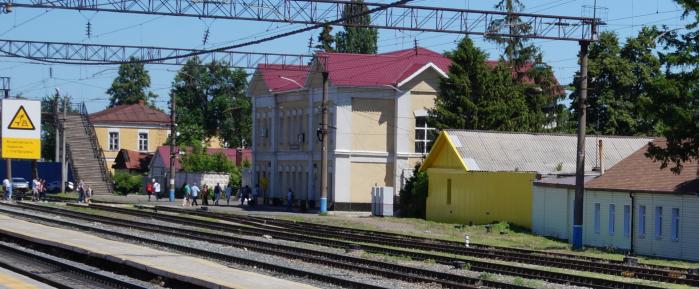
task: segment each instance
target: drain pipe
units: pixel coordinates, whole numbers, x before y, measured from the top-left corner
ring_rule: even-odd
[[[634,230],[635,202],[635,198],[634,193],[630,192],[629,191],[629,196],[631,201],[631,205],[630,224],[630,244],[629,253],[630,257],[635,255],[634,250],[634,234],[635,228]]]

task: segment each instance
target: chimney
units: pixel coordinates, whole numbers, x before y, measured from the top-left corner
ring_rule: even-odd
[[[598,142],[598,150],[599,154],[598,158],[598,164],[600,171],[600,175],[604,174],[605,170],[604,164],[603,161],[604,157],[603,144],[603,140],[600,139]]]
[[[143,99],[139,99],[138,102],[139,105],[144,106],[145,106],[145,101]]]

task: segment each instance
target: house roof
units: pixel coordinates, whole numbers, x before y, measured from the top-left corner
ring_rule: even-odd
[[[207,153],[210,154],[222,153],[230,160],[239,165],[242,160],[238,160],[237,149],[233,148],[207,148]],[[159,146],[155,154],[161,159],[165,167],[170,167],[170,146]],[[175,169],[179,171],[182,167],[181,166],[180,159],[178,156],[175,160]],[[250,149],[243,149],[242,158],[249,157],[251,154]],[[187,148],[186,151],[191,151],[191,148]],[[177,147],[175,151],[180,151]]]
[[[660,169],[660,164],[645,156],[648,146],[646,145],[636,151],[628,157],[606,171],[604,175],[592,180],[585,185],[588,189],[611,190],[616,190],[640,192],[681,193],[699,193],[699,177],[696,173],[699,172],[699,165],[697,161],[693,160],[683,164],[683,170],[681,174],[677,175],[672,172],[669,168],[664,169]],[[659,146],[666,146],[666,141],[662,139],[657,139],[652,142]]]
[[[257,71],[262,77],[269,91],[274,92],[285,91],[297,89],[302,87],[307,77],[310,66],[306,65],[291,65],[269,64],[260,64]]]
[[[136,103],[138,104],[121,105],[110,108],[91,114],[89,116],[92,123],[109,123],[132,124],[166,125],[169,125],[170,119],[168,115],[163,112],[146,106],[142,103]]]
[[[123,162],[124,169],[137,170],[141,170],[145,168],[154,154],[124,149],[121,149],[118,153],[115,159],[115,165],[119,164]]]
[[[543,134],[461,130],[445,130],[439,137],[448,137],[455,147],[468,170],[477,171],[531,171],[543,174],[555,173],[559,174],[575,172],[577,149],[577,135],[561,134]],[[642,137],[587,136],[586,141],[586,160],[585,171],[589,172],[597,166],[598,152],[598,141],[603,140],[604,167],[611,167],[640,148],[648,144],[654,138]]]

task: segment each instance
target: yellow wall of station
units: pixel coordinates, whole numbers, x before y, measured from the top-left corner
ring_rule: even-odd
[[[537,174],[530,172],[482,172],[478,171],[464,172],[460,170],[429,168],[427,171],[429,179],[429,190],[426,207],[426,216],[428,220],[451,223],[470,224],[486,224],[499,221],[504,221],[527,228],[531,228],[532,202],[532,182]],[[448,204],[448,190],[451,190],[451,200]],[[451,189],[447,187],[451,182]]]
[[[355,203],[371,203],[371,190],[374,185],[392,187],[393,185],[393,180],[392,175],[393,167],[393,163],[373,163],[351,162],[350,202]]]
[[[352,98],[352,149],[356,151],[367,151],[390,152],[394,151],[394,144],[395,140],[394,133],[395,120],[394,113],[395,109],[393,100],[385,99],[374,99]]]

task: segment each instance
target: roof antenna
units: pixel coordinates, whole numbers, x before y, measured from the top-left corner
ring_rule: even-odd
[[[418,42],[416,38],[414,38],[414,45],[415,55],[418,55]]]

